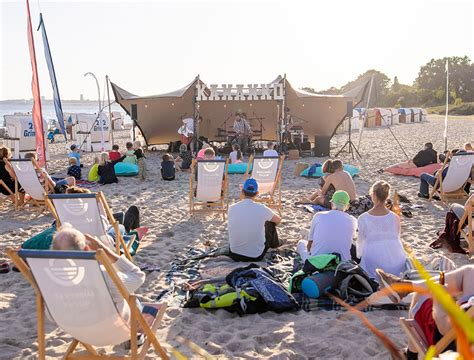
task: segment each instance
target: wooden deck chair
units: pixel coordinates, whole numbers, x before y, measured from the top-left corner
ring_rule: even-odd
[[[216,212],[221,213],[224,221],[228,208],[228,160],[193,160],[190,181],[189,203],[191,216],[194,216],[198,212]],[[194,183],[196,175],[197,170],[197,184],[195,189]]]
[[[402,328],[406,334],[410,342],[415,347],[418,354],[418,359],[424,359],[427,351],[429,347],[428,342],[418,323],[413,319],[407,319],[401,316],[400,320],[400,324]],[[448,333],[443,336],[435,345],[435,352],[434,356],[436,356],[443,352],[446,348],[455,338],[455,330],[451,329]],[[474,316],[474,307],[470,307],[467,312],[470,316]]]
[[[464,187],[469,180],[470,182],[471,173],[474,162],[474,153],[469,153],[463,152],[452,155],[448,154],[442,168],[437,172],[435,185],[430,193],[430,201],[438,191],[442,201],[446,203],[450,200],[458,200],[467,198],[468,194],[464,191]],[[443,170],[447,167],[449,161],[449,166],[444,180],[442,177]]]
[[[253,200],[264,203],[270,207],[276,208],[281,216],[281,175],[284,158],[284,156],[268,157],[256,157],[252,155],[249,160],[248,166],[244,177],[244,181],[250,177],[256,180],[258,184],[259,195]],[[274,194],[277,190],[278,194]]]
[[[10,194],[8,195],[3,196],[5,194],[0,194],[2,197],[2,201],[0,203],[2,206],[6,201],[10,200],[10,198],[9,195],[10,195],[14,197],[15,200],[14,200],[13,204],[15,207],[16,208],[17,201],[16,194],[7,186],[3,180],[0,180],[0,187],[4,188],[8,193]]]
[[[474,230],[473,225],[473,221],[474,211],[473,213],[474,205],[474,194],[469,197],[469,198],[466,202],[463,215],[460,219],[458,228],[458,232],[465,237],[468,243],[469,248],[469,252],[471,255],[474,254],[474,237],[473,232]]]
[[[108,359],[106,355],[99,354],[94,347],[117,345],[129,340],[131,344],[131,356],[109,356],[114,359],[144,359],[148,349],[152,345],[161,358],[168,359],[167,354],[158,341],[155,334],[166,309],[166,304],[142,304],[155,308],[152,324],[148,325],[137,305],[136,296],[127,291],[115,269],[103,250],[95,252],[77,251],[14,250],[10,248],[6,252],[34,289],[36,297],[38,343],[39,359],[45,359],[45,332],[44,328],[45,308],[56,325],[73,338],[65,354],[63,359]],[[124,321],[111,296],[111,292],[118,293],[124,300],[124,306],[130,309],[130,322]],[[139,326],[146,335],[146,340],[139,353],[137,347],[137,330]],[[73,354],[79,344],[87,350],[87,355]],[[111,291],[111,284],[116,287]]]
[[[40,210],[40,214],[47,209],[44,196],[49,193],[54,191],[54,185],[49,178],[45,176],[44,186],[39,179],[37,173],[42,171],[35,159],[10,159],[9,162],[14,172],[15,178],[15,194],[17,195],[19,191],[19,187],[20,185],[29,197],[25,196],[25,202],[20,206],[25,206],[29,204],[33,205],[36,210]],[[15,206],[17,210],[20,207],[17,202]]]
[[[107,233],[107,221],[114,229],[115,235],[115,245],[117,254],[121,255],[121,250],[129,260],[132,261],[130,250],[135,238],[131,240],[126,244],[120,233],[118,221],[113,217],[112,212],[102,192],[88,194],[48,194],[45,201],[56,220],[56,225],[58,229],[63,223],[69,223],[80,232],[94,236],[106,244],[110,243]]]

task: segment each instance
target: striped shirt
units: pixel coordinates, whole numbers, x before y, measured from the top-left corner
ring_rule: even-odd
[[[233,127],[234,131],[238,134],[242,134],[247,135],[251,132],[251,128],[247,120],[241,118],[240,122],[236,120],[234,123]]]

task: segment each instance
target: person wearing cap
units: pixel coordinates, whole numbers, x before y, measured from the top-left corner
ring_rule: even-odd
[[[348,209],[350,202],[349,194],[345,191],[339,190],[334,193],[331,199],[331,206],[332,210],[319,212],[314,215],[309,233],[308,240],[301,240],[297,245],[297,251],[304,262],[309,256],[323,254],[338,253],[343,261],[351,259],[351,253],[352,241],[355,237],[357,228],[357,220],[352,216],[344,212]]]
[[[68,154],[68,158],[72,158],[70,157],[76,158],[77,162],[77,166],[83,167],[83,165],[81,165],[80,158],[80,151],[79,147],[75,144],[72,144],[70,147],[70,151],[71,150]]]
[[[251,178],[245,181],[242,189],[243,199],[237,203],[230,206],[228,213],[229,255],[228,256],[237,261],[260,261],[264,256],[269,248],[274,246],[277,235],[275,226],[281,222],[281,218],[269,208],[263,204],[253,201],[258,194],[258,184],[255,179]]]

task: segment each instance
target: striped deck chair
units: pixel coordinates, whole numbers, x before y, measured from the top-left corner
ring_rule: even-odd
[[[41,183],[38,177],[37,173],[42,171],[35,159],[10,159],[9,162],[14,172],[15,178],[15,194],[18,194],[20,184],[26,195],[24,204],[21,206],[25,206],[29,204],[33,205],[35,210],[40,210],[40,214],[47,209],[45,202],[45,195],[51,192],[54,193],[54,185],[46,175],[44,178],[44,184]],[[19,208],[18,204],[15,204],[17,209]]]
[[[407,319],[401,316],[400,320],[400,324],[402,328],[406,334],[410,342],[415,348],[418,354],[418,359],[424,359],[429,347],[428,342],[418,323],[413,319]],[[455,340],[455,330],[451,329],[448,333],[443,336],[439,342],[435,344],[435,353],[432,355],[436,356],[442,353],[451,342]],[[469,315],[474,316],[474,307],[471,307],[467,312]]]
[[[474,153],[463,152],[452,155],[448,154],[442,168],[438,172],[436,176],[436,181],[430,194],[430,201],[438,191],[442,201],[446,203],[450,200],[458,200],[467,198],[468,194],[464,191],[464,187],[469,180],[470,182],[471,173],[474,162]],[[442,179],[443,170],[447,167],[449,161],[449,166],[445,178]]]
[[[474,205],[474,194],[469,197],[464,206],[464,210],[463,214],[460,219],[459,223],[458,232],[464,236],[468,243],[469,248],[469,252],[472,256],[474,253],[474,237],[473,233],[474,229],[473,225],[473,221],[474,211],[473,213]]]
[[[46,345],[44,325],[45,306],[49,315],[56,325],[73,338],[65,354],[63,359],[144,359],[151,344],[161,358],[168,359],[168,355],[160,344],[155,334],[166,309],[166,304],[143,304],[143,312],[138,309],[136,296],[127,291],[114,267],[103,250],[95,252],[83,251],[69,251],[19,250],[7,249],[8,255],[34,289],[36,294],[38,349],[39,359],[45,359],[45,349]],[[130,339],[131,348],[129,356],[109,356],[97,353],[96,347],[108,346],[120,344]],[[111,291],[121,295],[124,300],[124,306],[129,308],[130,322],[123,319],[112,298]],[[146,336],[146,340],[139,352],[137,344],[137,332],[139,327]],[[79,345],[85,348],[87,354],[78,354],[74,352]],[[150,314],[152,320],[149,326],[142,313]],[[111,290],[111,285],[117,289]]]
[[[259,190],[259,195],[253,200],[264,203],[270,207],[276,208],[281,216],[281,175],[284,158],[284,156],[276,157],[256,157],[252,155],[249,160],[248,166],[244,176],[244,180],[250,177],[257,181]],[[274,194],[277,190],[278,194]]]
[[[228,176],[227,172],[228,164],[228,160],[193,160],[190,181],[189,203],[191,216],[194,216],[198,212],[214,212],[221,213],[224,221],[228,208]],[[196,188],[194,185],[196,174],[197,171],[197,181]]]
[[[99,192],[90,194],[49,194],[46,198],[46,203],[56,220],[58,229],[64,223],[69,223],[76,229],[85,234],[89,234],[97,238],[106,244],[111,243],[107,234],[109,224],[114,228],[115,236],[115,245],[117,253],[120,255],[122,251],[127,258],[132,261],[130,250],[135,239],[135,236],[126,244],[119,230],[119,224],[113,216],[103,193]]]

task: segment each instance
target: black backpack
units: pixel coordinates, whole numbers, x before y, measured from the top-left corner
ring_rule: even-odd
[[[372,295],[378,288],[378,283],[369,276],[359,265],[352,261],[342,261],[337,267],[335,271],[335,281],[332,293],[346,302],[357,303]]]

